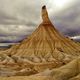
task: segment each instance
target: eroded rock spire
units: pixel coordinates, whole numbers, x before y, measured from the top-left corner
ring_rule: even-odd
[[[46,23],[50,22],[48,15],[48,14],[45,4],[42,8],[42,19],[44,23]]]

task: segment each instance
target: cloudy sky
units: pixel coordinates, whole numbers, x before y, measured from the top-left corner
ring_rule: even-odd
[[[59,31],[65,35],[72,37],[75,39],[80,39],[80,1],[78,0],[0,0],[0,42],[14,42],[22,40],[24,37],[29,35],[37,28],[41,21],[41,17],[40,15],[41,11],[41,7],[45,4],[47,7],[49,14],[49,16],[52,22],[56,27]]]

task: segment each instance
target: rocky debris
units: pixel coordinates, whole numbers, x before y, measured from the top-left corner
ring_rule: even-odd
[[[1,80],[15,80],[13,79],[17,80],[15,79],[20,80],[20,79],[27,80],[80,80],[80,57],[75,59],[74,60],[67,64],[59,68],[57,68],[50,70],[48,69],[44,71],[34,75],[28,76],[24,76],[24,77],[22,76],[18,77],[20,76],[11,77],[7,77],[3,78],[5,77],[0,77]],[[25,69],[24,69],[19,72],[22,72],[26,71],[26,69]],[[23,73],[24,75],[28,73]],[[22,75],[21,73],[19,74]],[[30,69],[29,68],[29,70],[30,70]]]

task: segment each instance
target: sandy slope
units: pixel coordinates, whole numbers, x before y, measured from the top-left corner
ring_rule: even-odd
[[[36,76],[32,77],[22,76],[24,77],[20,76],[16,76],[18,77],[8,77],[10,78],[4,77],[0,77],[0,80],[51,80],[49,77],[45,76]]]
[[[23,80],[21,79],[26,80],[80,80],[80,58],[76,59],[66,65],[59,68],[58,68],[51,70],[47,70],[36,75],[30,76],[22,76],[18,77],[20,76],[6,77],[0,77],[0,80]]]

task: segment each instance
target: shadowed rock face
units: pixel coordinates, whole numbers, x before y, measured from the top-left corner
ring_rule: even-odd
[[[80,55],[80,46],[68,38],[66,38],[58,32],[54,26],[51,22],[48,16],[48,13],[45,5],[44,7],[43,5],[42,10],[42,22],[39,26],[28,38],[23,40],[20,44],[12,46],[11,48],[5,51],[1,51],[0,54],[4,56],[4,59],[2,56],[0,59],[0,64],[2,65],[1,68],[3,68],[3,66],[8,69],[11,69],[9,70],[15,74],[11,74],[14,75],[21,75],[23,76],[24,74],[29,75],[30,73],[34,73],[34,74],[44,71],[46,69],[52,69],[56,67],[59,67],[69,62],[75,58]]]

